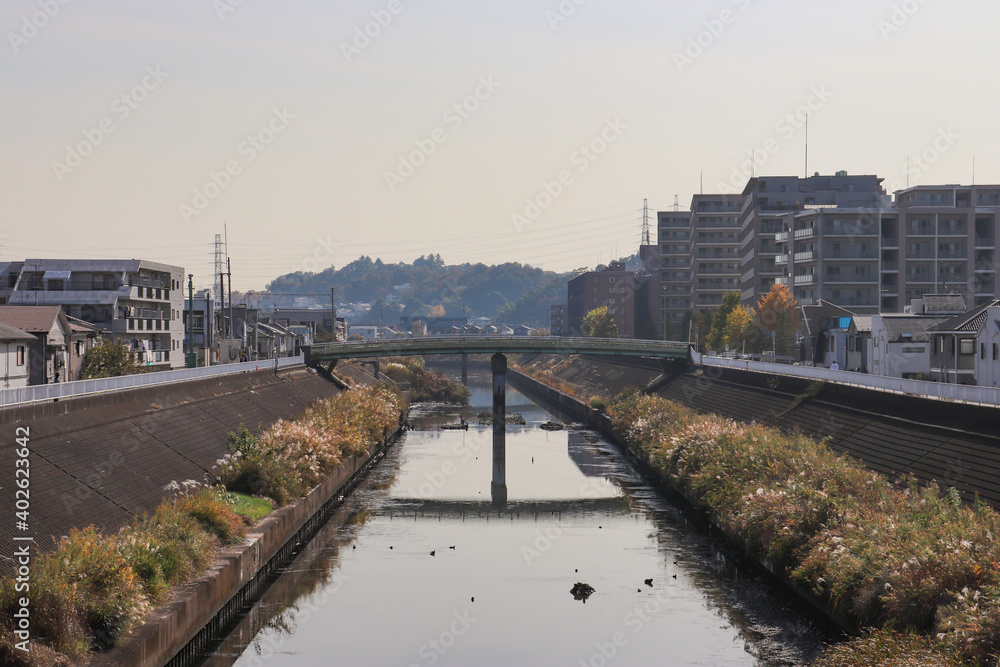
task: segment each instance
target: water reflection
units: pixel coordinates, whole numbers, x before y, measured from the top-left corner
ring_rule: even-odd
[[[806,663],[826,636],[766,582],[744,576],[731,557],[703,535],[633,472],[614,447],[593,433],[579,430],[548,432],[536,428],[551,415],[522,403],[529,426],[509,428],[507,474],[510,502],[500,509],[490,502],[491,429],[473,426],[467,431],[413,431],[395,448],[292,564],[205,665],[397,664],[402,665],[601,665],[605,664],[734,665],[793,665]],[[412,416],[415,421],[461,414],[453,408],[432,407]],[[578,581],[596,589],[583,606],[570,592]]]

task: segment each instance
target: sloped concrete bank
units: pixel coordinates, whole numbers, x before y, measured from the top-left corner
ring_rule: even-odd
[[[614,433],[611,420],[607,415],[590,407],[577,399],[514,369],[508,369],[508,376],[511,386],[533,399],[575,417],[596,430],[620,449],[651,484],[682,510],[696,523],[712,535],[720,538],[738,553],[742,554],[748,564],[759,568],[792,593],[809,608],[844,632],[854,634],[858,632],[858,623],[851,615],[833,608],[809,590],[795,583],[779,568],[767,559],[752,556],[745,540],[739,535],[726,531],[712,515],[698,508],[696,502],[675,486],[656,469],[617,438]]]
[[[179,588],[168,603],[160,608],[123,644],[108,652],[94,655],[87,664],[91,667],[159,667],[163,665],[178,666],[188,664],[207,646],[225,636],[240,612],[249,607],[277,574],[279,569],[310,539],[336,509],[342,500],[364,477],[398,435],[398,430],[386,443],[369,448],[365,455],[355,456],[336,472],[294,504],[277,510],[257,524],[241,543],[221,550],[204,576]]]

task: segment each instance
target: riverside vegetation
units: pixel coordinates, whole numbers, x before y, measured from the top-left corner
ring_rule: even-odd
[[[441,373],[426,369],[422,357],[391,357],[383,360],[381,371],[393,381],[399,383],[409,383],[411,388],[411,401],[416,402],[437,402],[468,405],[471,392],[468,388]]]
[[[702,415],[670,400],[628,391],[608,402],[606,409],[617,438],[754,555],[767,560],[794,583],[809,590],[834,611],[845,612],[860,628],[860,635],[832,645],[813,664],[817,667],[866,667],[877,665],[936,667],[995,667],[1000,664],[1000,546],[994,540],[1000,533],[1000,515],[983,503],[964,504],[954,488],[944,490],[905,478],[897,483],[806,437],[755,424],[745,424],[713,415]],[[586,403],[587,394],[557,376],[565,362],[553,361],[519,370]]]
[[[351,456],[366,452],[370,446],[383,441],[400,425],[404,407],[398,392],[382,386],[356,388],[315,404],[295,421],[281,421],[256,436],[243,427],[230,435],[231,454],[221,462],[220,486],[199,489],[162,502],[153,513],[144,515],[116,533],[104,536],[91,526],[62,537],[56,549],[33,558],[29,593],[32,642],[28,653],[15,648],[14,614],[19,596],[13,577],[0,581],[0,664],[16,666],[72,665],[85,659],[90,652],[105,650],[118,644],[141,623],[150,608],[167,600],[174,587],[197,578],[210,563],[217,548],[240,541],[248,524],[260,519],[274,503],[282,505],[307,492]]]

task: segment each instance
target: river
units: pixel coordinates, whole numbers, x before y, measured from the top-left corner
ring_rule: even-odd
[[[553,416],[508,387],[507,410],[524,415],[528,426],[507,426],[507,506],[495,507],[491,501],[491,427],[473,424],[466,430],[440,430],[440,426],[490,408],[490,377],[481,371],[470,376],[473,408],[467,413],[450,406],[416,405],[410,413],[413,426],[272,585],[227,638],[201,664],[211,666],[397,665],[402,666],[461,665],[669,665],[781,666],[806,664],[832,636],[796,602],[765,578],[744,573],[722,547],[699,530],[639,476],[611,443],[582,427],[550,432],[537,427]],[[591,597],[578,601],[570,591],[578,581],[594,588]]]

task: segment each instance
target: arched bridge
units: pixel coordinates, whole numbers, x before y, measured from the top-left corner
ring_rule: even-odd
[[[305,363],[310,366],[331,371],[340,359],[359,359],[392,356],[438,354],[461,354],[463,358],[463,382],[466,374],[464,361],[468,353],[492,353],[491,365],[493,376],[493,466],[492,489],[493,502],[499,506],[506,505],[507,492],[505,469],[505,396],[507,361],[504,353],[600,354],[605,355],[651,357],[660,359],[662,363],[689,358],[689,343],[622,339],[493,336],[441,336],[398,339],[319,344],[304,349]]]
[[[453,336],[420,337],[374,341],[343,342],[319,344],[304,348],[306,364],[313,367],[328,365],[342,359],[435,354],[514,353],[596,354],[607,355],[651,357],[670,360],[689,358],[689,343],[663,341],[620,339],[506,336]]]

